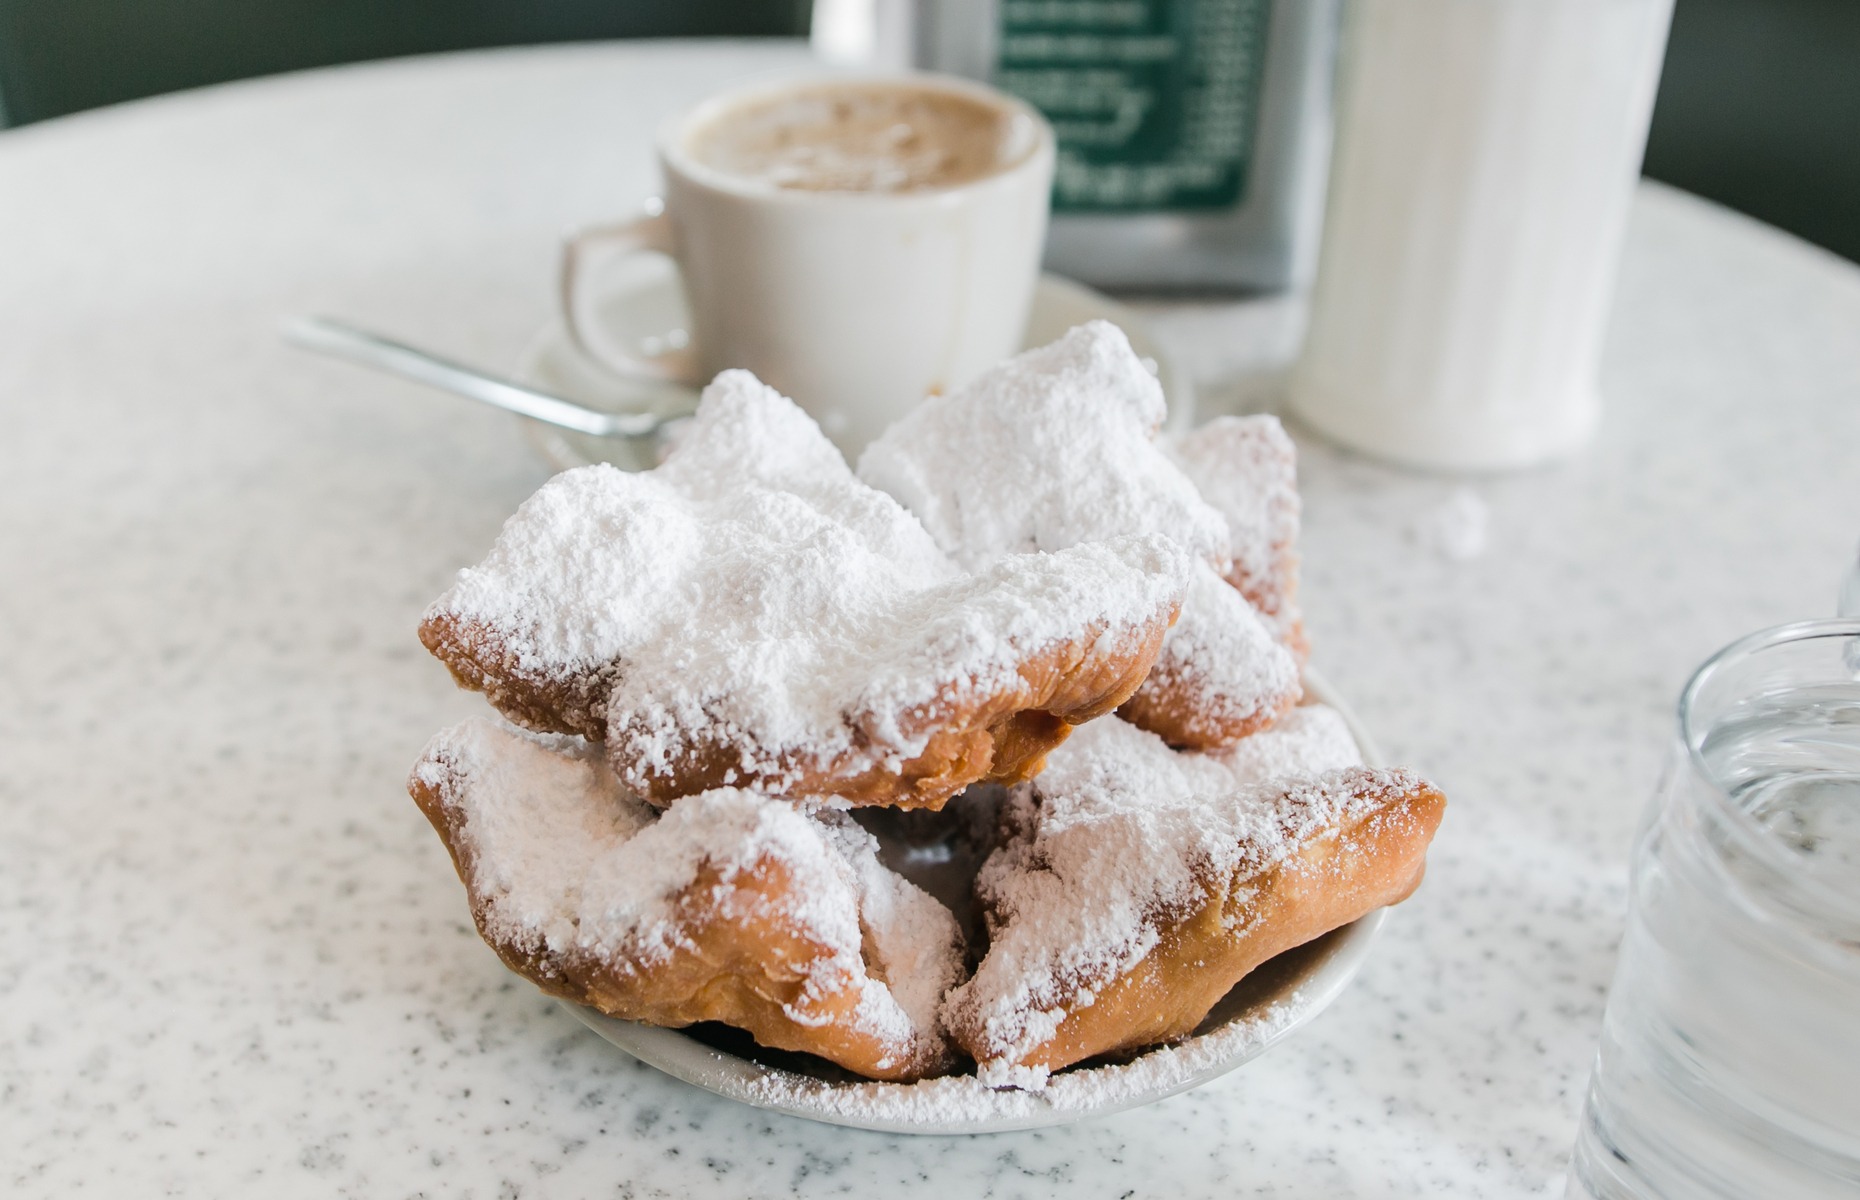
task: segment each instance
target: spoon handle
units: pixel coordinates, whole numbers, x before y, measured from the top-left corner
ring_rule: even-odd
[[[280,330],[285,340],[297,346],[353,361],[563,428],[597,436],[640,437],[652,435],[673,418],[645,413],[618,414],[600,411],[484,373],[436,355],[326,317],[311,316],[288,319]]]

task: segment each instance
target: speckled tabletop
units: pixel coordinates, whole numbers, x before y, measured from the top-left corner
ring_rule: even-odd
[[[411,633],[421,608],[547,472],[506,417],[283,349],[272,333],[282,313],[334,311],[487,364],[507,365],[550,315],[554,241],[570,225],[629,212],[655,185],[643,147],[655,123],[714,87],[799,56],[795,47],[633,45],[507,52],[349,68],[184,95],[0,134],[0,974],[0,1192],[10,1195],[610,1197],[776,1195],[1458,1197],[1557,1195],[1622,920],[1626,851],[1667,740],[1670,705],[1690,667],[1735,634],[1826,610],[1860,524],[1860,269],[1687,197],[1648,187],[1638,201],[1605,370],[1607,421],[1583,455],[1555,468],[1472,482],[1398,474],[1302,438],[1309,622],[1319,663],[1397,759],[1431,773],[1453,798],[1424,889],[1395,916],[1359,983],[1311,1028],[1232,1076],[1148,1109],[1041,1133],[917,1140],[837,1130],[736,1107],[635,1064],[499,966],[474,935],[445,854],[401,786],[427,735],[480,704],[456,691]],[[1298,326],[1296,302],[1150,305],[1158,334],[1196,371],[1211,407],[1261,403]],[[1486,546],[1441,536],[1443,507],[1465,486],[1487,522]]]

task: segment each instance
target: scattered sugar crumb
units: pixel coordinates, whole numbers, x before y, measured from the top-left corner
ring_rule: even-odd
[[[1480,556],[1486,548],[1489,516],[1486,503],[1469,486],[1457,489],[1441,504],[1425,513],[1410,531],[1416,541],[1452,562],[1470,561]]]

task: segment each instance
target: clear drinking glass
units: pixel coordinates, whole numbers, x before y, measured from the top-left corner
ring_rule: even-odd
[[[1860,669],[1860,619],[1803,622],[1755,634],[1722,650],[1695,673],[1678,705],[1679,739],[1633,855],[1630,914],[1570,1172],[1569,1197],[1626,1198],[1860,1196]]]

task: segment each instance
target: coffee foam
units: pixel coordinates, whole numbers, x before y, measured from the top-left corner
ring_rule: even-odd
[[[693,160],[721,173],[785,190],[825,192],[912,192],[956,186],[995,174],[1016,162],[1025,139],[1019,136],[1017,113],[980,97],[906,83],[852,82],[804,87],[751,99],[714,116],[684,137],[684,150]]]

